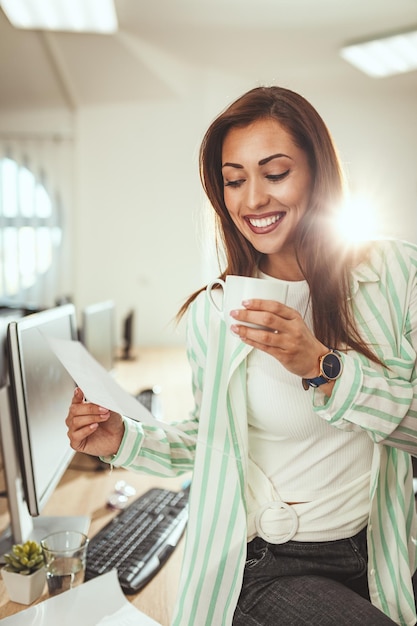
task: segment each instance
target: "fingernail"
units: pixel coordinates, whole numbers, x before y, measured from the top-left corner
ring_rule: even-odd
[[[109,412],[109,409],[99,406],[99,412],[100,414],[104,414]]]

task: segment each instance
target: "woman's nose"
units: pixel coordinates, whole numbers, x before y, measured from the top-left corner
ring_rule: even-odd
[[[251,210],[255,210],[266,205],[269,201],[269,197],[261,181],[253,180],[248,182],[246,189],[246,203],[247,207]]]

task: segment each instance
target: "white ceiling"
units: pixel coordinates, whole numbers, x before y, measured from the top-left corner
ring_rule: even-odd
[[[417,25],[417,0],[147,0],[115,0],[120,30],[116,35],[99,35],[18,31],[12,27],[0,8],[0,109],[8,109],[65,107],[71,109],[92,104],[164,97],[172,93],[173,73],[210,72],[247,76],[258,82],[287,82],[291,79],[307,81],[336,89],[338,85],[351,86],[352,90],[365,90],[377,80],[380,93],[395,90],[401,95],[417,97],[417,72],[384,79],[373,79],[366,77],[339,57],[338,49],[346,42]]]

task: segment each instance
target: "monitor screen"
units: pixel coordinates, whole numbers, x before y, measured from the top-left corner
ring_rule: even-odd
[[[111,371],[114,366],[116,346],[115,331],[115,306],[113,302],[109,300],[86,306],[82,311],[82,325],[80,331],[80,337],[83,344],[88,351],[107,371]]]
[[[9,368],[11,409],[17,429],[18,449],[22,464],[22,476],[30,515],[39,515],[47,499],[61,477],[74,453],[70,447],[66,429],[65,421],[74,387],[74,383],[49,346],[46,337],[50,336],[69,340],[76,339],[76,329],[75,312],[73,305],[67,305],[62,307],[51,309],[22,318],[9,324],[7,336],[7,348]]]

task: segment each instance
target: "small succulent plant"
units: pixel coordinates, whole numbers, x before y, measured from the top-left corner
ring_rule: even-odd
[[[29,575],[41,568],[44,564],[44,558],[41,546],[35,541],[28,540],[23,544],[15,544],[10,552],[4,555],[4,559],[6,563],[4,569],[7,571],[17,573],[24,575]]]

